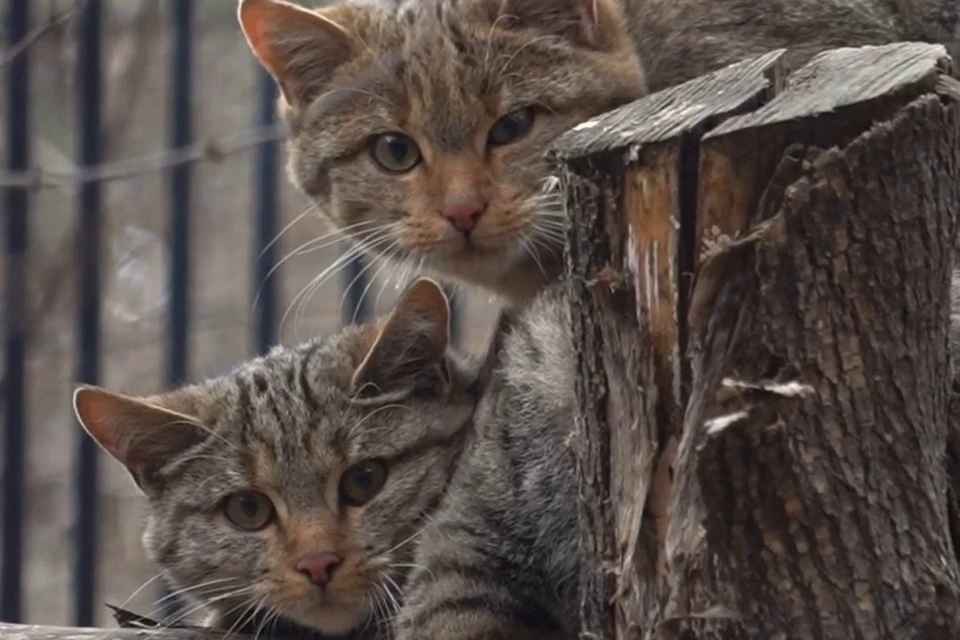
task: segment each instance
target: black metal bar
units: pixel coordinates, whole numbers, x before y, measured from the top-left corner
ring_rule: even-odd
[[[5,227],[5,301],[3,305],[6,325],[2,400],[5,407],[3,459],[2,561],[2,580],[0,584],[0,621],[20,622],[22,614],[23,524],[25,481],[25,440],[26,394],[25,362],[27,346],[26,289],[29,195],[25,188],[7,188],[3,195]],[[7,167],[12,171],[27,170],[30,161],[29,74],[29,51],[25,50],[10,60],[7,69],[6,108]],[[28,36],[30,0],[10,0],[6,14],[6,44],[12,47]]]
[[[279,204],[278,153],[278,143],[272,141],[261,145],[257,155],[256,176],[257,189],[256,206],[255,264],[253,278],[255,301],[254,351],[258,354],[265,353],[277,340],[277,285],[274,270],[277,258],[276,235]],[[256,120],[259,126],[268,127],[274,125],[276,118],[276,104],[277,94],[275,81],[267,72],[260,71],[261,76],[260,101]]]
[[[189,374],[190,264],[191,165],[181,164],[171,168],[169,202],[169,237],[171,260],[169,279],[170,301],[168,320],[167,383],[171,388],[186,382]],[[193,139],[192,114],[192,14],[193,0],[172,0],[171,23],[171,97],[170,148],[175,149],[189,145]],[[165,585],[161,589],[164,605],[160,613],[163,619],[172,619],[179,611],[179,603],[170,595]]]
[[[189,348],[188,337],[190,309],[190,236],[191,168],[190,164],[179,164],[171,170],[170,195],[170,244],[171,250],[170,301],[168,335],[168,360],[167,383],[172,386],[182,384],[188,377]],[[192,124],[192,0],[173,0],[172,17],[172,65],[171,69],[172,89],[170,147],[174,149],[189,145],[193,139]]]
[[[77,331],[79,357],[77,375],[79,382],[96,384],[100,374],[101,300],[101,183],[92,181],[80,184],[76,254],[78,269]],[[97,544],[97,501],[99,488],[97,448],[93,440],[78,433],[76,504],[76,550],[73,581],[74,591],[74,615],[77,626],[92,626],[94,622]],[[102,65],[101,34],[102,9],[100,0],[88,0],[78,18],[79,54],[78,58],[79,150],[78,164],[82,167],[96,165],[102,161],[101,109],[102,105]]]
[[[343,297],[345,304],[341,305],[341,321],[343,325],[366,322],[370,316],[370,311],[367,296],[363,295],[367,288],[366,283],[365,263],[362,257],[358,256],[348,262],[343,270],[342,285],[344,292]]]

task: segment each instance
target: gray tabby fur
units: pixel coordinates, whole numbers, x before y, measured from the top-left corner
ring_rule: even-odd
[[[476,413],[473,432],[443,501],[421,534],[398,625],[398,640],[425,638],[449,640],[526,639],[575,635],[578,629],[579,531],[575,471],[567,440],[573,426],[574,365],[566,287],[553,284],[502,326],[493,357],[495,364]]]

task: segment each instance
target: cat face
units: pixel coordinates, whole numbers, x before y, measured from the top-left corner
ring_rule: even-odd
[[[392,9],[377,4],[345,3],[312,12],[278,0],[242,0],[239,18],[255,55],[280,83],[283,109],[291,126],[290,168],[294,181],[316,201],[323,216],[365,252],[403,261],[523,299],[556,275],[561,259],[564,227],[561,200],[544,154],[551,142],[567,129],[611,107],[639,97],[644,91],[643,74],[622,17],[613,0],[412,0]]]
[[[389,317],[378,325],[348,329],[335,336],[288,349],[281,348],[242,366],[227,377],[141,400],[90,387],[79,388],[74,398],[79,421],[107,452],[125,465],[149,500],[145,549],[183,596],[212,608],[222,626],[239,625],[256,610],[268,620],[272,615],[330,634],[341,634],[376,619],[376,612],[390,607],[406,571],[420,525],[444,492],[474,400],[469,389],[470,375],[447,354],[448,310],[444,295],[435,283],[422,279],[407,289]]]

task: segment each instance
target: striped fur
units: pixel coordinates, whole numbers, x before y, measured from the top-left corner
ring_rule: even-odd
[[[255,607],[263,624],[277,617],[332,635],[354,630],[367,639],[386,636],[386,620],[394,615],[421,525],[441,499],[460,451],[478,395],[475,387],[476,365],[446,352],[448,322],[446,300],[432,282],[434,313],[413,313],[401,302],[388,319],[373,326],[355,327],[290,348],[278,347],[266,356],[249,361],[226,376],[150,398],[134,400],[92,388],[78,390],[77,411],[85,427],[109,453],[128,465],[149,500],[144,542],[148,555],[189,602],[213,611],[216,626],[231,628],[252,619]],[[276,522],[260,532],[243,532],[230,524],[222,509],[226,496],[252,488],[269,496],[277,509]],[[361,507],[346,506],[338,497],[338,486],[345,469],[369,458],[383,460],[388,468],[386,483],[370,502]],[[343,559],[326,588],[319,588],[296,570],[297,559],[307,552],[337,552]],[[178,425],[152,420],[159,410],[189,417]],[[166,438],[161,434],[182,434],[195,427],[195,437]],[[134,452],[149,452],[147,468]]]
[[[564,210],[544,152],[566,130],[620,104],[740,60],[785,47],[789,64],[795,67],[825,49],[912,40],[955,44],[960,35],[960,3],[956,0],[380,0],[341,0],[310,14],[276,0],[242,0],[241,20],[256,53],[283,86],[307,89],[290,92],[282,108],[290,125],[289,166],[293,182],[316,202],[319,214],[362,252],[486,289],[516,303],[526,300],[561,273]],[[420,149],[424,161],[404,173],[384,172],[371,158],[371,138],[389,131],[408,135]],[[498,119],[526,105],[536,109],[530,133],[508,145],[489,145],[488,134]],[[485,211],[468,239],[440,215],[445,203],[464,199],[480,203]],[[286,8],[267,13],[265,5]]]
[[[569,326],[569,309],[562,285],[553,285],[501,326],[494,367],[475,416],[474,432],[445,497],[421,535],[398,625],[398,640],[430,639],[457,640],[516,640],[575,635],[578,629],[578,520],[574,463],[566,442],[572,428],[573,375],[574,365]]]

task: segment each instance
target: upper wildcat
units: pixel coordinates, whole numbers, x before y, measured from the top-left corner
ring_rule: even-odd
[[[565,213],[545,153],[553,141],[572,126],[643,95],[753,55],[784,47],[793,66],[826,49],[906,40],[945,41],[958,38],[960,3],[955,0],[466,0],[350,0],[313,11],[279,0],[240,0],[239,19],[253,52],[280,85],[282,110],[291,130],[289,168],[294,182],[315,201],[322,216],[370,256],[403,261],[455,280],[473,283],[515,302],[526,300],[561,273]]]
[[[346,2],[313,12],[276,0],[243,0],[239,10],[240,21],[256,57],[279,80],[285,117],[290,126],[289,169],[296,184],[316,201],[322,216],[371,253],[409,261],[444,276],[477,283],[517,301],[529,297],[554,276],[562,265],[563,209],[543,151],[559,134],[593,115],[640,96],[645,90],[644,77],[622,14],[610,0],[548,0],[505,2],[490,0],[414,0],[397,4]]]

